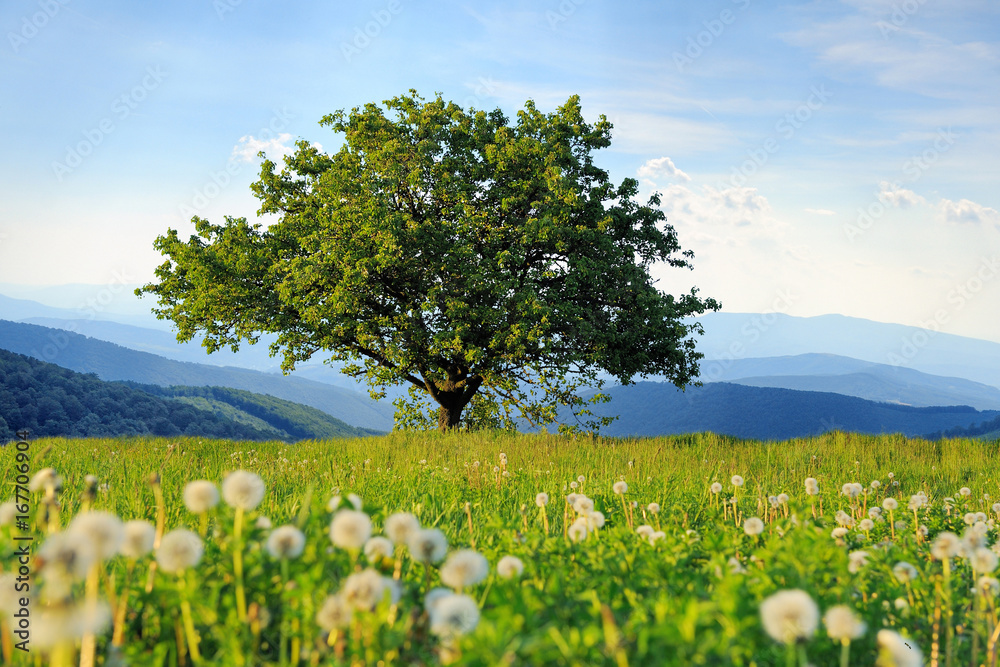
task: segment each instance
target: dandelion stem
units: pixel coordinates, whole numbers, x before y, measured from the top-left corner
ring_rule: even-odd
[[[98,590],[100,574],[100,562],[95,562],[90,568],[87,575],[85,587],[86,595],[86,607],[89,615],[92,619],[97,614]],[[82,637],[81,644],[80,667],[91,667],[95,664],[96,638],[94,632],[87,632]]]
[[[243,576],[242,547],[241,538],[244,511],[242,507],[236,507],[234,530],[234,550],[233,554],[234,568],[234,574],[236,581],[236,595],[237,615],[240,622],[246,622],[247,618],[246,603]]]

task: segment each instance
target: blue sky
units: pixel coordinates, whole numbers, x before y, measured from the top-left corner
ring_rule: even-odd
[[[838,313],[1000,341],[1000,169],[1000,6],[985,0],[856,0],[774,3],[751,0],[610,3],[593,0],[416,3],[411,1],[266,3],[261,0],[208,0],[150,3],[8,0],[0,9],[0,179],[0,283],[11,296],[31,296],[30,286],[78,283],[106,290],[109,284],[148,282],[160,261],[151,241],[170,226],[187,232],[192,211],[216,221],[224,215],[254,216],[257,207],[248,187],[258,172],[257,149],[277,157],[300,137],[334,151],[339,138],[317,124],[322,115],[416,89],[427,98],[438,92],[466,107],[501,108],[511,117],[530,98],[547,111],[579,93],[586,116],[606,115],[615,125],[613,145],[596,158],[615,178],[638,177],[645,195],[659,190],[670,221],[696,256],[694,272],[656,271],[665,290],[678,291],[695,284],[734,313],[775,310],[801,316]]]

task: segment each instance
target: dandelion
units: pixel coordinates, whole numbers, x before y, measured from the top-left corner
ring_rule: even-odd
[[[635,532],[644,538],[648,538],[654,531],[654,529],[651,525],[639,525],[635,530]]]
[[[977,591],[984,596],[994,598],[1000,595],[1000,582],[995,578],[988,576],[982,576],[977,581]]]
[[[73,642],[89,634],[103,634],[107,629],[111,619],[110,610],[107,604],[101,603],[95,605],[66,603],[45,607],[39,612],[32,612],[31,647],[43,650],[52,650],[52,662],[58,662],[61,658],[56,656],[60,650],[60,645]]]
[[[41,566],[41,573],[45,582],[45,590],[48,597],[54,600],[68,597],[74,581],[83,579],[96,559],[93,542],[82,535],[67,532],[53,534],[43,543],[38,552],[38,560]]]
[[[543,492],[539,492],[536,496],[535,501],[536,506],[540,508],[544,508],[549,502],[549,497],[547,493]]]
[[[497,564],[496,569],[499,576],[504,579],[511,579],[520,577],[524,569],[524,564],[517,556],[508,555],[501,558]]]
[[[710,489],[713,494],[717,494],[721,492],[723,487],[722,488],[722,483],[716,482],[711,485]]]
[[[578,496],[579,495],[575,493],[571,493],[565,497],[565,500],[567,504],[571,506],[575,503]]]
[[[186,485],[183,492],[183,501],[188,510],[195,514],[201,514],[207,512],[217,506],[220,498],[219,491],[215,484],[207,480],[195,480]]]
[[[580,515],[585,515],[593,511],[595,506],[593,500],[581,494],[577,496],[575,502],[573,503],[573,507]]]
[[[962,487],[959,492],[960,496],[967,497],[971,496],[971,489],[967,487]]]
[[[624,481],[619,481],[614,483],[613,488],[613,493],[620,495],[627,493],[628,487],[627,483]]]
[[[436,563],[443,559],[446,554],[448,545],[446,536],[438,529],[431,528],[417,530],[411,537],[408,543],[409,549],[414,560],[425,563]]]
[[[867,560],[869,555],[866,551],[859,550],[850,553],[849,556],[848,570],[853,574],[858,572],[867,564]]]
[[[579,542],[585,539],[588,534],[588,528],[585,518],[582,522],[578,519],[568,528],[567,535],[572,542]]]
[[[842,644],[841,666],[846,667],[849,663],[849,646],[852,640],[860,638],[866,630],[866,624],[857,617],[853,610],[844,605],[837,605],[827,610],[823,617],[824,624],[831,639],[838,641]]]
[[[832,530],[831,535],[834,539],[839,539],[845,536],[849,533],[848,529],[842,526],[838,526]]]
[[[969,558],[969,562],[975,572],[985,574],[990,573],[997,569],[998,561],[998,556],[988,548],[980,547],[973,551]]]
[[[571,481],[569,484],[569,488],[574,490],[578,488],[578,483],[575,481]]]
[[[875,506],[868,508],[868,516],[871,520],[876,521],[882,521],[882,508]]]
[[[156,560],[162,570],[171,573],[179,573],[198,564],[203,554],[204,549],[202,541],[198,535],[187,529],[176,529],[164,535],[156,554]]]
[[[11,525],[14,523],[17,515],[17,507],[15,501],[8,501],[0,505],[0,526]]]
[[[316,622],[318,626],[325,630],[330,631],[341,628],[346,628],[350,623],[353,613],[352,607],[348,604],[343,595],[338,593],[327,597],[316,616]]]
[[[420,524],[418,519],[412,514],[403,512],[390,515],[386,520],[385,525],[385,532],[389,539],[396,545],[407,544],[414,534],[420,530]]]
[[[919,667],[923,664],[921,652],[915,641],[905,639],[893,630],[883,629],[877,633],[877,640],[880,651],[880,656],[886,660],[885,664],[895,667]]]
[[[453,552],[447,559],[440,570],[441,581],[446,585],[458,591],[466,587],[481,583],[489,573],[489,564],[486,558],[476,551],[469,549],[463,549]]]
[[[95,557],[101,561],[106,560],[117,554],[124,537],[124,527],[122,522],[116,515],[103,511],[86,511],[76,516],[69,524],[67,531],[78,534],[91,541]]]
[[[392,541],[385,537],[379,536],[369,538],[363,548],[363,552],[368,561],[374,564],[384,559],[392,557],[394,548]]]
[[[374,569],[369,568],[361,572],[357,572],[348,576],[344,583],[341,593],[345,602],[356,610],[371,611],[383,600],[388,589],[386,578]]]
[[[283,525],[271,532],[266,543],[266,548],[271,557],[277,559],[292,559],[297,558],[303,553],[305,544],[305,536],[301,530],[293,525]]]
[[[153,550],[155,536],[155,528],[150,522],[143,520],[132,520],[125,523],[123,527],[123,539],[119,547],[119,552],[128,559],[139,559]]]
[[[478,625],[480,614],[479,609],[475,601],[467,595],[457,594],[453,594],[443,597],[436,602],[430,615],[430,629],[432,633],[444,639],[450,640],[469,633]]]
[[[801,590],[792,589],[779,591],[764,600],[760,606],[760,613],[763,626],[768,635],[777,641],[790,646],[799,640],[807,639],[815,633],[819,622],[819,609],[808,594]]]
[[[659,504],[655,502],[651,502],[647,507],[647,511],[651,514],[655,515],[659,513],[661,508]]]
[[[60,491],[63,482],[54,469],[50,467],[39,470],[29,481],[29,491],[34,492],[44,490]]]
[[[905,584],[914,581],[918,576],[918,571],[913,565],[905,561],[901,561],[894,566],[892,570],[895,577],[898,581]]]
[[[372,534],[372,526],[370,518],[363,512],[345,509],[337,512],[330,525],[329,532],[331,541],[339,548],[352,550],[361,549]]]
[[[779,493],[777,497],[777,500],[779,504],[783,505],[788,503],[789,501],[789,497],[787,494],[783,493]]]
[[[224,480],[222,486],[222,495],[229,506],[245,511],[252,511],[259,505],[263,498],[265,491],[265,484],[259,476],[251,472],[239,470],[231,473]]]
[[[874,480],[870,483],[870,487],[874,490],[876,490],[881,486],[881,482],[878,480]]]
[[[807,494],[812,495],[818,495],[818,480],[811,477],[805,478],[804,484]]]
[[[756,517],[750,517],[744,521],[744,533],[750,536],[755,536],[759,535],[763,532],[764,526],[762,520]]]
[[[734,487],[742,487],[744,484],[744,480],[742,476],[738,475],[734,475],[731,479],[731,482]]]
[[[858,528],[867,534],[874,528],[874,522],[870,519],[866,519],[861,520],[858,524]]]
[[[584,475],[579,475],[577,478],[577,482],[581,484],[583,484],[584,483],[586,479]]]
[[[962,543],[958,536],[953,533],[946,531],[942,531],[931,545],[931,554],[935,559],[945,561],[960,555],[962,551]]]
[[[586,514],[585,517],[587,521],[587,526],[589,530],[594,531],[604,527],[606,520],[605,515],[599,511],[594,511]]]
[[[271,530],[273,526],[271,520],[266,516],[260,515],[256,520],[254,524],[256,528],[263,530]]]
[[[888,497],[883,500],[882,507],[887,511],[891,512],[895,511],[898,507],[898,501],[892,497]]]
[[[993,512],[999,515],[1000,515],[1000,502],[996,503],[994,503],[991,508]]]

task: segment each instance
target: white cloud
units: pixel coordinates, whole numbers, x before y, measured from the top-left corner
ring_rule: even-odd
[[[743,187],[734,187],[719,189],[706,185],[696,191],[683,185],[673,184],[663,190],[661,208],[668,215],[668,219],[674,219],[680,224],[702,227],[711,226],[745,227],[765,222],[771,211],[771,206],[767,199],[758,193],[757,188]]]
[[[690,182],[690,176],[675,166],[671,158],[665,156],[660,158],[650,159],[637,170],[637,175],[641,178],[646,178],[654,182],[659,177],[665,177],[669,179],[684,182]]]
[[[254,162],[259,151],[263,151],[270,160],[277,161],[284,156],[293,154],[296,149],[293,142],[293,136],[289,133],[281,133],[274,137],[264,138],[257,138],[251,135],[242,136],[232,151],[232,157],[241,162]]]
[[[986,224],[994,224],[1000,227],[1000,213],[995,209],[981,205],[967,199],[962,199],[956,202],[948,199],[942,199],[937,205],[945,222],[956,224],[971,224],[975,225]]]
[[[901,209],[907,209],[913,206],[923,206],[928,204],[927,200],[913,191],[885,181],[881,181],[878,198],[882,201]]]
[[[824,209],[805,208],[804,211],[808,213],[816,215],[829,216],[836,215],[835,211]]]

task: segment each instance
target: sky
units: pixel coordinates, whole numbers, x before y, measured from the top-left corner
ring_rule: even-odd
[[[259,204],[248,188],[258,175],[260,149],[276,160],[301,138],[334,152],[341,140],[317,122],[326,114],[392,98],[412,88],[429,99],[437,93],[467,108],[501,109],[510,117],[530,99],[549,112],[577,93],[589,120],[604,115],[614,124],[612,145],[594,157],[615,179],[637,178],[643,199],[656,191],[683,247],[695,251],[694,271],[653,267],[661,289],[676,293],[696,286],[730,312],[781,312],[802,317],[834,313],[1000,341],[1000,28],[1000,5],[991,0],[819,0],[814,2],[533,0],[529,2],[385,1],[268,3],[261,0],[181,0],[165,3],[64,0],[8,0],[0,6],[0,289],[7,296],[45,296],[51,306],[88,292],[129,299],[126,286],[150,282],[163,259],[152,245],[169,227],[188,235],[195,214],[219,223],[225,215],[254,217]]]

